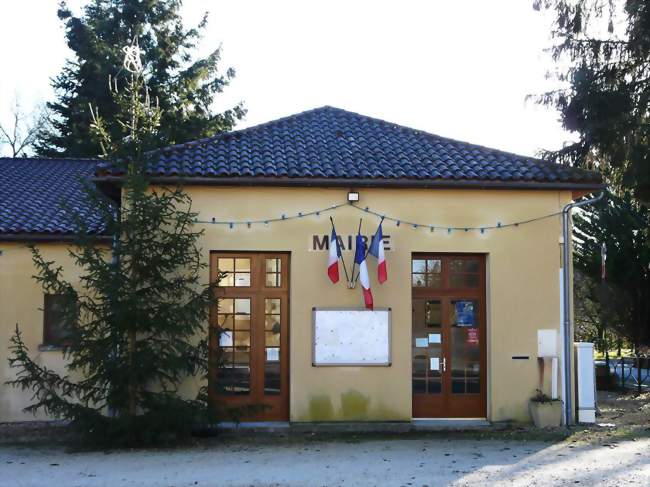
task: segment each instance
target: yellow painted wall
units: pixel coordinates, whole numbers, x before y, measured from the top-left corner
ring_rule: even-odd
[[[388,367],[312,367],[311,362],[312,307],[362,306],[361,290],[348,290],[343,282],[332,286],[326,275],[327,252],[308,252],[311,235],[330,233],[329,215],[334,216],[339,234],[355,234],[360,216],[364,217],[364,234],[374,233],[379,219],[345,206],[332,212],[284,222],[231,229],[207,224],[201,244],[207,263],[210,250],[291,251],[290,332],[290,420],[295,421],[381,420],[409,420],[411,416],[411,308],[410,263],[412,252],[470,252],[487,254],[488,418],[493,421],[513,420],[530,421],[526,404],[537,387],[537,328],[559,328],[559,272],[561,261],[561,222],[558,216],[518,227],[485,232],[435,231],[385,223],[384,233],[390,235],[394,250],[387,253],[389,280],[380,287],[371,261],[370,271],[376,307],[392,307],[392,365]],[[408,220],[445,226],[477,226],[523,220],[561,210],[571,197],[569,192],[540,191],[360,189],[360,206]],[[232,188],[187,186],[200,220],[250,220],[270,218],[318,209],[345,201],[347,190],[311,188]],[[42,333],[42,293],[30,277],[33,273],[28,253],[14,244],[0,244],[6,252],[0,258],[0,338],[4,345],[16,320],[28,331],[28,344],[33,350]],[[20,411],[28,398],[0,384],[0,421],[27,419]],[[35,352],[42,362],[59,364],[59,352]],[[57,259],[65,256],[65,246],[46,244],[48,254]],[[0,350],[2,381],[10,376],[6,364],[6,348],[2,346]],[[191,395],[199,385],[189,380],[183,389]],[[512,355],[530,355],[531,361],[512,361]],[[345,253],[346,262],[351,262],[352,254]]]
[[[9,421],[22,421],[48,418],[41,414],[34,415],[21,412],[30,402],[32,393],[7,386],[4,382],[15,378],[15,370],[10,369],[7,358],[10,338],[14,333],[17,323],[22,333],[23,339],[37,363],[59,372],[65,371],[61,351],[39,351],[43,336],[43,292],[41,287],[32,277],[35,273],[31,251],[22,243],[14,243],[0,242],[0,321],[0,422]],[[39,246],[45,260],[54,261],[64,266],[64,277],[74,284],[78,283],[77,272],[68,255],[67,246],[60,243],[44,243]]]
[[[361,403],[365,420],[408,420],[411,416],[411,306],[410,261],[413,252],[474,252],[487,254],[488,278],[488,415],[492,421],[511,420],[529,421],[527,403],[537,386],[537,329],[559,327],[560,216],[519,227],[485,232],[435,232],[387,223],[383,233],[390,234],[394,251],[387,253],[389,280],[380,287],[371,271],[376,306],[393,308],[392,367],[355,367],[319,368],[311,366],[311,309],[315,306],[361,306],[361,289],[348,290],[343,283],[333,286],[326,277],[327,254],[308,251],[310,235],[330,232],[328,214],[262,226],[229,228],[206,224],[202,245],[206,254],[210,250],[258,250],[291,252],[290,337],[290,411],[291,421],[344,420],[359,416],[357,408],[348,405]],[[522,191],[417,190],[362,189],[360,205],[403,219],[446,226],[475,226],[523,220],[559,211],[570,198],[570,193]],[[201,219],[234,220],[261,219],[322,208],[345,201],[347,191],[334,189],[217,188],[187,187]],[[355,233],[360,216],[364,216],[364,233],[373,233],[379,220],[353,208],[344,207],[332,212],[339,234]],[[512,355],[531,355],[531,361],[512,361]]]

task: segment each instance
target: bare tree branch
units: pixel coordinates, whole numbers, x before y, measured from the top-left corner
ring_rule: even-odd
[[[0,148],[8,145],[11,157],[25,157],[28,153],[28,149],[32,147],[36,140],[38,132],[49,123],[46,108],[42,105],[37,107],[29,113],[25,112],[22,107],[19,98],[15,97],[11,105],[11,121],[9,125],[4,125],[0,122]]]

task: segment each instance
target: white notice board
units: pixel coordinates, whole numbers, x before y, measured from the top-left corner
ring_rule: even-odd
[[[391,362],[391,308],[384,308],[369,310],[354,308],[313,308],[313,365],[318,366],[389,366]]]

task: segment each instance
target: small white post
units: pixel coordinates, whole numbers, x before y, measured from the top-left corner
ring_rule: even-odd
[[[594,350],[593,343],[583,342],[575,343],[576,366],[578,419],[578,423],[595,423],[596,419],[595,415],[596,409],[595,378]]]

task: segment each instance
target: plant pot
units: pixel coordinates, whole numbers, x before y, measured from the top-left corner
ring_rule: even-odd
[[[562,415],[562,402],[558,400],[547,402],[529,401],[529,410],[535,425],[538,428],[547,428],[558,427],[561,425]]]

